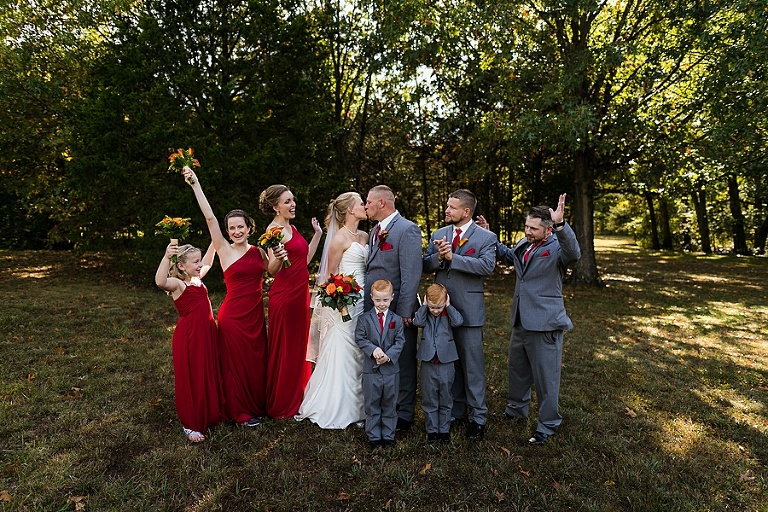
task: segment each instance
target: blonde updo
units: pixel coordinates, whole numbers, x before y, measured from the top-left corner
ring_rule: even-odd
[[[327,214],[324,222],[326,229],[330,227],[332,221],[336,221],[336,227],[339,228],[344,225],[348,211],[348,209],[352,208],[357,201],[361,201],[361,196],[355,192],[346,192],[341,194],[335,199],[330,202],[327,210]]]
[[[290,190],[287,186],[279,184],[275,184],[262,191],[259,197],[259,207],[262,212],[263,213],[268,216],[275,216],[276,212],[274,208],[278,205],[279,200],[282,194]]]

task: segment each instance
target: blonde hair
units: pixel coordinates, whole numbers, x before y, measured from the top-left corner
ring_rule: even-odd
[[[336,227],[339,228],[344,224],[347,214],[347,210],[353,206],[358,200],[362,201],[361,196],[356,192],[346,192],[341,194],[329,203],[325,220],[326,229],[330,227],[332,221],[336,221]]]
[[[196,251],[202,254],[200,249],[189,244],[184,244],[178,248],[178,250],[175,263],[170,266],[168,276],[180,279],[184,281],[189,277],[185,272],[178,267],[178,264],[186,262],[190,255],[192,253]]]
[[[386,292],[393,293],[394,289],[391,282],[385,279],[379,279],[373,283],[372,288],[371,286],[371,291]]]
[[[278,204],[281,195],[290,190],[287,186],[279,184],[275,184],[262,191],[259,197],[259,207],[262,212],[263,213],[268,216],[275,216],[276,214],[274,207]]]
[[[426,293],[426,297],[429,302],[434,305],[438,304],[443,301],[447,300],[447,290],[442,284],[434,283],[427,288]]]

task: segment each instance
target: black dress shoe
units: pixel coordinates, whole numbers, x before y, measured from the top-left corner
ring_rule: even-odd
[[[541,446],[539,445],[544,445],[547,441],[554,434],[547,434],[537,431],[533,435],[528,441],[530,445]]]
[[[248,420],[244,422],[238,423],[239,426],[248,427],[256,427],[262,425],[262,422],[260,418],[256,417],[253,417]]]
[[[400,418],[398,418],[396,426],[396,432],[406,432],[410,430],[414,423],[415,422],[407,420]]]
[[[444,433],[439,433],[437,434],[438,438],[439,441],[443,443],[450,443],[450,434],[451,433],[448,432]]]
[[[467,427],[466,435],[468,439],[473,440],[478,440],[482,439],[485,435],[485,425],[481,425],[474,421],[469,421]]]
[[[369,440],[369,445],[373,450],[382,446],[382,441],[380,440],[377,441]]]
[[[502,412],[493,414],[494,417],[508,421],[516,422],[518,421],[523,422],[527,420],[527,418],[520,416],[515,416],[508,413],[506,411]]]
[[[439,440],[439,436],[438,433],[427,433],[427,442],[431,444]]]
[[[380,442],[382,447],[387,448],[392,448],[395,446],[396,442],[394,439],[392,440],[383,440]]]

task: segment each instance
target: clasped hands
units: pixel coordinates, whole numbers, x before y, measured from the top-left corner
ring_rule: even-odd
[[[377,347],[372,354],[375,360],[378,365],[382,365],[390,361],[390,359],[383,350],[379,347]]]

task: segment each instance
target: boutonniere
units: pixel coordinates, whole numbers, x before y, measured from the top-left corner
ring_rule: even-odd
[[[381,249],[384,243],[385,243],[387,238],[389,235],[388,231],[385,229],[386,230],[381,230],[379,234],[378,235],[378,244]]]
[[[462,247],[468,240],[467,238],[464,238],[460,239],[459,244],[458,242],[458,247]]]
[[[389,329],[394,330],[395,328],[395,322],[393,321],[392,320],[389,324]]]

